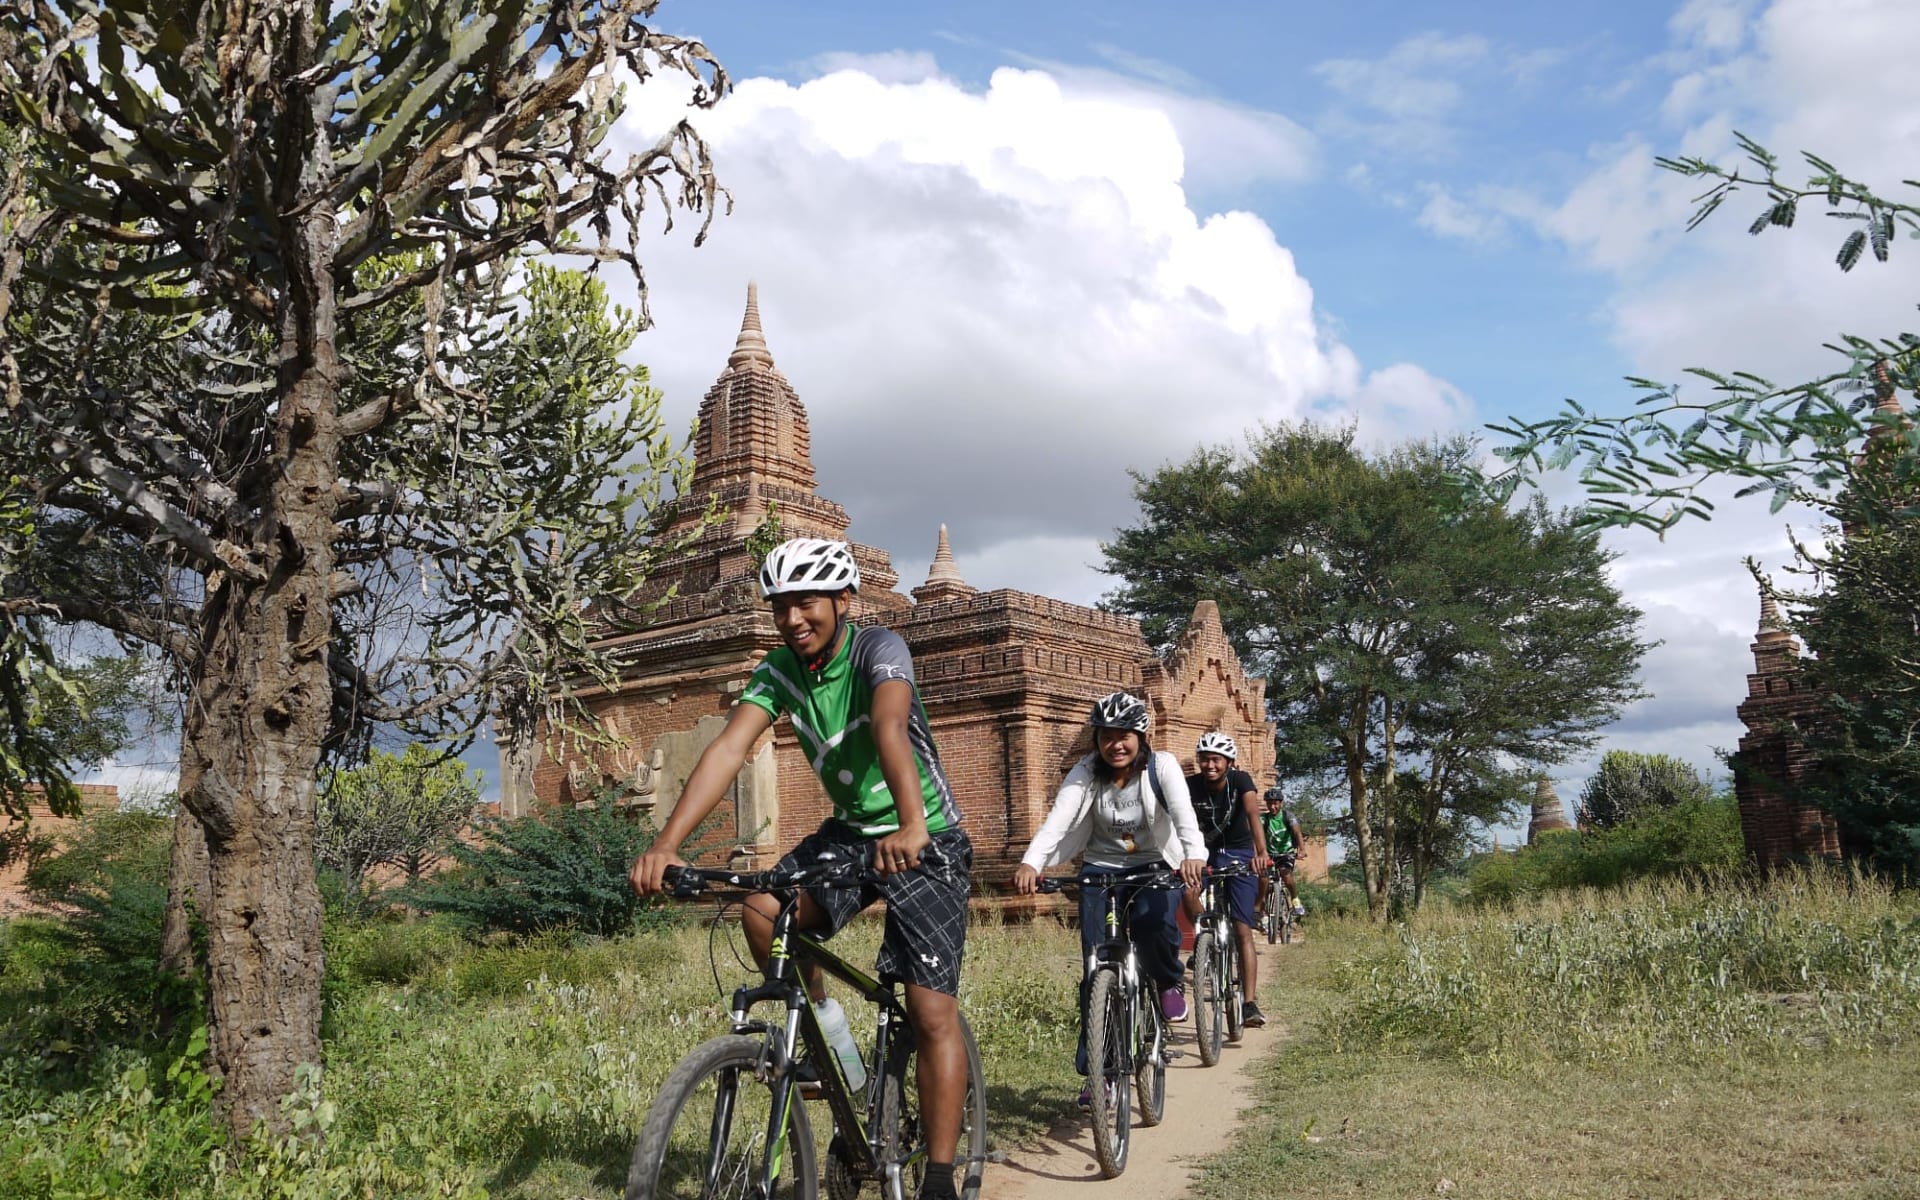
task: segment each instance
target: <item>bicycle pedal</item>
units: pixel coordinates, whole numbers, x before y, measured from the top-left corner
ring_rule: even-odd
[[[1183,1058],[1187,1056],[1187,1052],[1183,1050],[1170,1048],[1164,1052],[1165,1056],[1168,1060]]]

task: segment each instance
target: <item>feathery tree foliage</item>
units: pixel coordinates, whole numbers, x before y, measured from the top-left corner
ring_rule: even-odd
[[[1108,571],[1124,580],[1106,603],[1140,618],[1149,641],[1163,645],[1200,598],[1213,598],[1250,674],[1266,677],[1269,714],[1279,727],[1275,762],[1288,777],[1330,769],[1345,777],[1355,851],[1376,917],[1401,898],[1412,900],[1425,874],[1404,874],[1402,797],[1373,811],[1374,792],[1413,794],[1422,827],[1439,839],[1449,806],[1512,792],[1501,780],[1511,769],[1555,763],[1591,743],[1596,732],[1640,693],[1633,679],[1644,644],[1635,637],[1639,616],[1605,577],[1609,556],[1590,535],[1539,502],[1514,513],[1483,497],[1462,497],[1450,482],[1473,453],[1472,442],[1421,443],[1369,458],[1354,446],[1353,432],[1298,423],[1256,430],[1243,452],[1219,446],[1135,480],[1144,519],[1105,547]]]
[[[1587,515],[1595,524],[1665,530],[1690,517],[1709,520],[1715,505],[1700,493],[1712,479],[1740,480],[1739,496],[1767,494],[1775,512],[1794,500],[1826,508],[1853,477],[1852,465],[1864,436],[1872,431],[1899,444],[1877,492],[1857,494],[1861,515],[1872,522],[1920,515],[1914,484],[1920,481],[1920,430],[1876,409],[1876,398],[1891,391],[1920,393],[1920,332],[1871,336],[1844,334],[1827,347],[1843,359],[1831,372],[1810,380],[1780,384],[1744,370],[1689,369],[1694,385],[1628,378],[1640,395],[1627,416],[1602,415],[1572,401],[1554,418],[1489,426],[1510,441],[1494,449],[1511,467],[1486,481],[1469,469],[1461,474],[1503,497],[1544,471],[1576,466],[1588,494]],[[1835,261],[1848,272],[1867,256],[1886,263],[1899,236],[1920,237],[1920,203],[1882,195],[1814,154],[1802,154],[1810,173],[1802,184],[1789,181],[1774,153],[1736,133],[1749,165],[1730,170],[1698,157],[1658,158],[1661,168],[1708,183],[1687,228],[1706,221],[1730,198],[1751,188],[1764,192],[1764,203],[1748,232],[1792,228],[1804,204],[1816,204],[1846,228]]]
[[[1877,525],[1861,520],[1834,532],[1820,555],[1801,549],[1802,569],[1811,569],[1818,587],[1787,597],[1792,626],[1812,653],[1801,665],[1822,706],[1796,732],[1813,756],[1813,766],[1795,797],[1832,812],[1840,828],[1844,852],[1874,869],[1910,882],[1920,878],[1920,520],[1904,519]],[[1877,493],[1877,472],[1892,469],[1901,450],[1882,436],[1863,455],[1854,479]],[[1844,516],[1857,489],[1850,486],[1837,507]]]
[[[611,507],[598,502],[608,469],[625,454],[573,416],[584,392],[541,353],[516,350],[525,252],[578,256],[639,271],[643,205],[711,212],[721,196],[704,144],[684,120],[630,154],[606,147],[624,92],[663,71],[691,78],[696,106],[717,101],[727,77],[702,45],[649,27],[658,0],[458,0],[432,5],[320,0],[39,0],[0,8],[0,84],[33,171],[10,164],[0,201],[0,467],[35,504],[36,562],[4,571],[9,615],[97,625],[157,647],[177,664],[185,695],[176,871],[207,924],[210,1056],[223,1081],[217,1104],[237,1143],[259,1120],[277,1130],[300,1064],[320,1062],[321,907],[313,869],[314,792],[322,755],[385,721],[444,739],[472,728],[497,684],[543,693],[589,636],[584,611],[645,571],[651,546],[642,529],[672,449],[648,444]],[[403,602],[412,636],[380,635]]]

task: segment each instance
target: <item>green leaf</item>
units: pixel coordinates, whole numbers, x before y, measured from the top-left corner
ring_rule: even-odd
[[[1836,259],[1841,270],[1850,271],[1858,262],[1867,242],[1866,232],[1856,230],[1845,239]]]

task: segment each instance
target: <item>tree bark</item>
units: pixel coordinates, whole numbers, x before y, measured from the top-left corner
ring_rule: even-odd
[[[184,978],[193,974],[199,967],[194,955],[191,932],[194,915],[204,915],[210,890],[208,856],[204,832],[197,818],[183,805],[176,805],[170,856],[167,904],[162,928],[161,967],[170,973]],[[183,738],[182,763],[189,761]],[[187,786],[184,774],[180,784],[183,789]]]
[[[530,810],[534,793],[533,776],[538,757],[536,732],[541,700],[517,677],[510,676],[497,691],[496,730],[501,762],[501,816],[508,819],[523,816]]]
[[[288,97],[278,135],[286,149],[275,195],[288,219],[279,336],[276,422],[271,463],[261,472],[252,553],[265,575],[259,582],[229,575],[212,580],[202,614],[203,659],[186,722],[194,759],[183,765],[183,802],[204,827],[209,858],[208,938],[210,1055],[225,1084],[217,1095],[219,1114],[234,1138],[244,1137],[258,1121],[283,1131],[280,1099],[293,1090],[300,1065],[321,1063],[322,906],[316,880],[314,833],[317,770],[330,716],[329,651],[339,444],[337,404],[341,383],[332,264],[339,235],[333,206],[308,202],[330,161],[323,122],[306,96]],[[293,81],[313,58],[314,20],[308,5],[295,5],[278,61],[282,81]]]

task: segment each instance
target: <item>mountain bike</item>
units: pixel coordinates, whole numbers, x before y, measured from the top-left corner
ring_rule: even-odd
[[[897,982],[880,981],[840,958],[796,924],[796,907],[803,888],[856,885],[876,877],[870,868],[844,858],[802,867],[746,873],[684,867],[668,869],[663,880],[676,897],[694,897],[714,887],[773,894],[779,901],[765,981],[733,991],[730,1033],[707,1040],[689,1052],[669,1074],[644,1123],[632,1156],[624,1200],[816,1200],[821,1178],[814,1135],[801,1093],[800,1062],[811,1062],[834,1126],[824,1165],[829,1200],[852,1200],[871,1182],[887,1200],[908,1200],[917,1195],[929,1153],[919,1110],[914,1037]],[[797,963],[813,962],[876,1008],[876,1031],[863,1095],[851,1088],[818,1023]],[[977,1043],[963,1016],[967,1087],[955,1157],[955,1184],[964,1200],[977,1200],[987,1153],[984,1071]],[[764,1017],[754,1013],[764,1005],[774,1006]]]
[[[1287,944],[1292,941],[1299,919],[1293,909],[1292,902],[1280,874],[1278,866],[1269,869],[1266,876],[1268,883],[1267,896],[1262,911],[1262,926],[1269,943]]]
[[[1128,919],[1133,890],[1143,887],[1182,888],[1185,882],[1178,872],[1158,866],[1115,872],[1083,872],[1075,878],[1043,877],[1038,886],[1041,892],[1057,892],[1068,886],[1105,888],[1105,936],[1086,960],[1086,1056],[1095,1153],[1103,1178],[1117,1178],[1125,1169],[1130,1141],[1132,1097],[1137,1094],[1142,1126],[1158,1125],[1164,1115],[1167,1061],[1178,1053],[1168,1047],[1169,1029],[1161,1011],[1156,983],[1141,970]]]
[[[1194,923],[1195,1023],[1200,1060],[1204,1066],[1213,1066],[1220,1060],[1223,1041],[1237,1043],[1243,1034],[1245,999],[1238,945],[1224,883],[1228,877],[1249,875],[1250,867],[1239,862],[1210,870],[1201,893],[1201,913]]]

